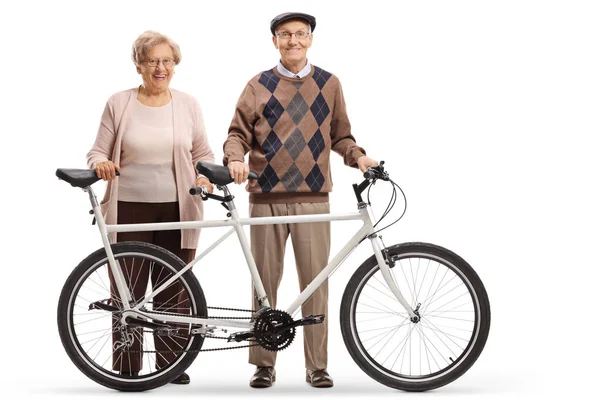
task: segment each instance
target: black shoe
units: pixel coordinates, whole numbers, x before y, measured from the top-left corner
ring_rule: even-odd
[[[250,381],[249,385],[254,388],[263,388],[270,387],[276,380],[276,373],[274,367],[257,367],[255,372]]]
[[[121,375],[125,377],[137,377],[138,375],[138,371],[134,371],[130,372],[126,371],[121,371],[120,374]]]
[[[191,383],[190,382],[190,378],[188,374],[186,373],[182,373],[182,374],[170,382],[170,383],[175,384],[182,384],[182,385]]]
[[[312,387],[327,388],[333,386],[333,381],[331,377],[328,373],[326,369],[316,371],[312,371],[307,369],[306,374],[306,382],[310,383]]]

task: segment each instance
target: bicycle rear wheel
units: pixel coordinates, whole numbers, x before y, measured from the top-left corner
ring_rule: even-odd
[[[140,391],[152,389],[168,383],[185,371],[194,360],[202,346],[204,338],[199,335],[191,335],[191,324],[173,324],[159,331],[121,324],[122,306],[116,295],[105,250],[102,248],[93,253],[80,263],[70,275],[60,295],[57,319],[59,332],[64,348],[71,359],[84,374],[99,384],[122,391]],[[122,242],[111,246],[114,255],[126,278],[128,288],[135,303],[148,295],[184,267],[185,263],[175,255],[155,245],[138,242]],[[193,315],[207,316],[207,307],[203,292],[195,276],[189,270],[168,286],[164,291],[145,306],[148,311],[165,312],[188,316]],[[99,303],[115,308],[119,311],[109,311],[92,305]]]
[[[488,297],[481,280],[467,262],[452,252],[439,246],[422,243],[404,243],[387,248],[389,256],[396,263],[390,271],[401,292],[414,311],[418,309],[419,322],[412,322],[408,314],[390,290],[384,279],[374,256],[366,260],[353,275],[344,292],[340,314],[340,320],[343,338],[349,352],[361,369],[378,382],[394,388],[409,391],[422,391],[434,389],[450,383],[466,372],[480,355],[485,345],[490,327],[490,309]]]

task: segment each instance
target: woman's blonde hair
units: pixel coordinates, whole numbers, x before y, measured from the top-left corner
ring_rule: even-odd
[[[134,42],[132,48],[132,59],[135,65],[139,66],[142,62],[147,61],[149,51],[154,46],[165,43],[171,47],[174,55],[174,61],[176,65],[180,63],[181,59],[181,51],[178,44],[168,37],[158,32],[149,30],[141,34]]]

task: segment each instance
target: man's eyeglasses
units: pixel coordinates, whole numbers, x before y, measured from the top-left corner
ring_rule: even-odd
[[[161,61],[165,68],[169,68],[173,66],[175,63],[175,61],[171,59],[162,59],[164,60],[156,59],[151,59],[146,61],[146,64],[151,67],[155,67],[159,65]]]
[[[277,36],[281,39],[285,40],[289,40],[293,34],[299,40],[304,40],[308,38],[310,34],[306,32],[302,31],[299,31],[292,33],[285,31],[277,33]]]

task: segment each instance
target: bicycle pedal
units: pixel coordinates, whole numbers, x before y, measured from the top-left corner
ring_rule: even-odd
[[[302,326],[311,325],[322,323],[323,323],[325,319],[325,315],[314,315],[312,314],[298,321]]]

